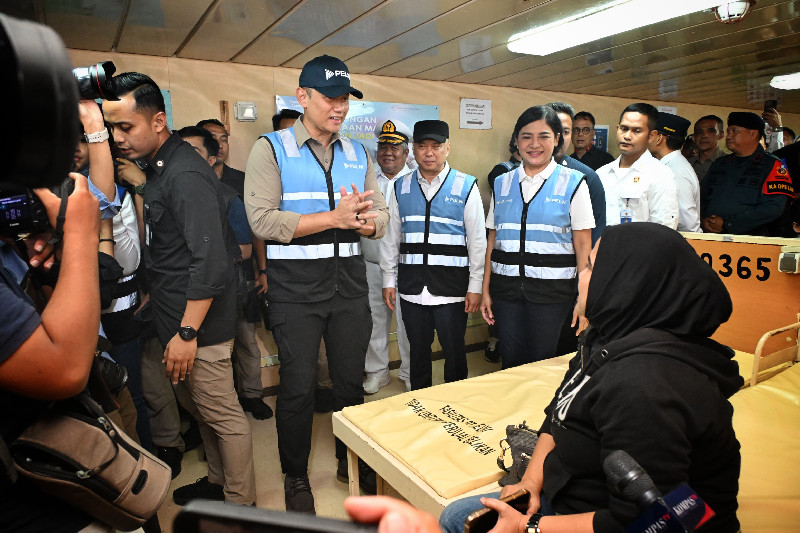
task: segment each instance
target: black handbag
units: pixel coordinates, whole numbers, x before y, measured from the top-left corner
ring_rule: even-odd
[[[498,481],[500,486],[512,485],[520,482],[529,464],[536,443],[538,439],[538,432],[527,426],[524,420],[520,425],[508,425],[506,429],[507,436],[500,441],[501,453],[497,460],[498,467],[508,473]],[[510,449],[512,460],[512,465],[508,468],[505,463],[505,455]]]

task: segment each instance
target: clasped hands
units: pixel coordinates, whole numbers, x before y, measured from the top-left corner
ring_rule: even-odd
[[[355,184],[351,184],[352,188],[352,193],[348,193],[344,185],[340,189],[340,200],[333,212],[335,219],[335,227],[342,229],[353,229],[366,236],[372,235],[375,231],[375,225],[368,221],[377,218],[378,214],[369,212],[374,202],[366,199],[375,192],[371,190],[360,192]]]

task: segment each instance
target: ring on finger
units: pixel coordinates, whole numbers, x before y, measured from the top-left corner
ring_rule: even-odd
[[[355,220],[358,221],[359,219],[359,213],[356,213],[355,216]]]

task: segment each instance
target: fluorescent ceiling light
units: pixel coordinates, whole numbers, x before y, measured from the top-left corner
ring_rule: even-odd
[[[770,83],[771,87],[778,89],[789,90],[800,89],[800,72],[791,74],[778,76],[773,77]]]
[[[560,20],[523,32],[512,35],[507,46],[511,52],[542,56],[617,34],[685,15],[719,6],[721,0],[670,0],[663,2],[655,2],[651,0],[614,0]]]

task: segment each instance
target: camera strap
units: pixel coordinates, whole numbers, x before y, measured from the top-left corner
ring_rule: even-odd
[[[63,226],[65,221],[65,217],[68,199],[68,195],[63,192],[60,196],[61,201],[58,214],[56,220],[56,224],[51,239],[47,242],[50,244],[55,244],[61,241],[63,236]]]

